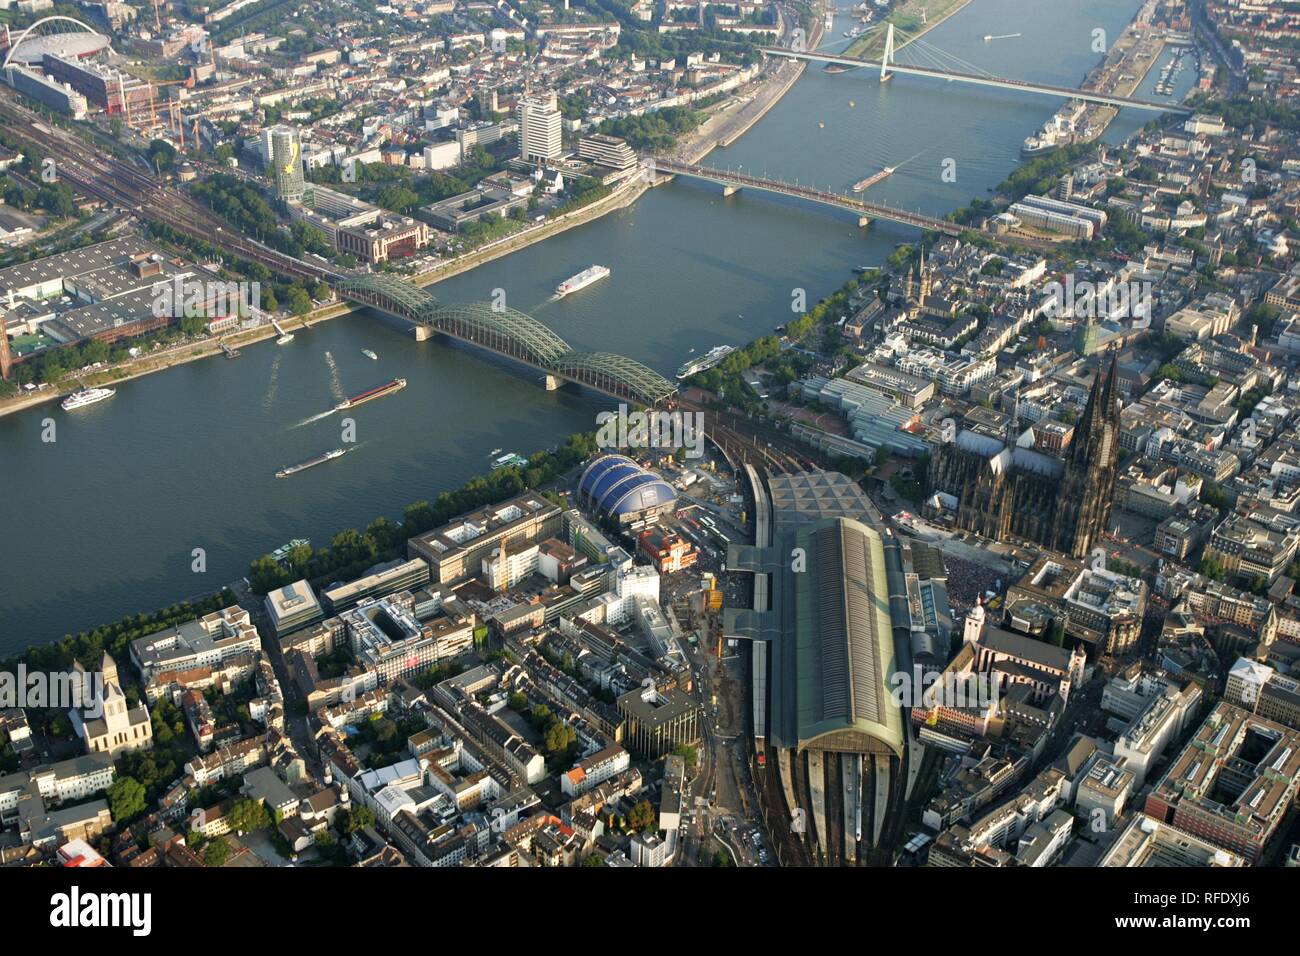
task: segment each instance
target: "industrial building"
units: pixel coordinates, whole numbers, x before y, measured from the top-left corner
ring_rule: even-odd
[[[41,61],[41,67],[48,76],[57,83],[65,83],[84,96],[91,107],[104,110],[111,115],[122,114],[130,121],[152,108],[154,101],[153,86],[135,77],[91,60],[84,60],[58,53],[46,52]]]
[[[38,72],[16,65],[11,65],[5,69],[5,81],[17,91],[51,108],[69,115],[76,120],[82,120],[87,116],[88,102],[85,96],[73,88],[69,83],[53,80]]]
[[[0,293],[11,309],[17,300],[48,304],[48,314],[36,317],[39,331],[61,345],[93,338],[109,342],[140,335],[169,325],[174,319],[173,312],[154,309],[155,286],[184,281],[195,274],[192,266],[164,254],[157,246],[137,236],[126,236],[0,269]]]

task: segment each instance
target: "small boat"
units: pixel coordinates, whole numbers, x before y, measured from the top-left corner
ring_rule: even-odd
[[[362,354],[368,358],[372,360],[377,360],[378,356],[375,352],[369,349],[362,349]]]
[[[489,457],[493,457],[498,455],[504,450],[499,447],[494,449],[489,453]]]
[[[284,345],[294,340],[294,335],[291,333],[286,333],[279,336],[276,340],[276,345]]]

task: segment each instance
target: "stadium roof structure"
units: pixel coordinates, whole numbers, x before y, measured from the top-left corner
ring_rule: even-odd
[[[676,491],[658,476],[624,455],[608,454],[595,459],[584,471],[578,483],[578,495],[592,510],[617,518],[624,514],[676,501]]]
[[[4,56],[3,67],[17,64],[25,66],[39,66],[46,53],[73,59],[79,59],[90,56],[110,47],[110,38],[95,31],[92,27],[77,19],[62,15],[56,15],[38,19],[28,27],[15,35]]]

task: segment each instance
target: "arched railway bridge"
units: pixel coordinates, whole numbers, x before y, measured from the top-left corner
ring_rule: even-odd
[[[582,385],[626,401],[653,406],[677,391],[672,382],[635,360],[608,352],[578,352],[541,322],[523,312],[485,302],[442,304],[427,290],[390,276],[371,275],[344,277],[333,284],[338,295],[397,316],[440,333],[512,359],[544,372],[550,388],[566,381]]]

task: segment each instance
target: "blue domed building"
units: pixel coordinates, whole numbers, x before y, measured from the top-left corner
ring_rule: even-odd
[[[587,466],[578,483],[579,502],[591,513],[620,525],[630,524],[673,510],[676,506],[676,491],[660,477],[624,455],[610,454],[598,457]]]

